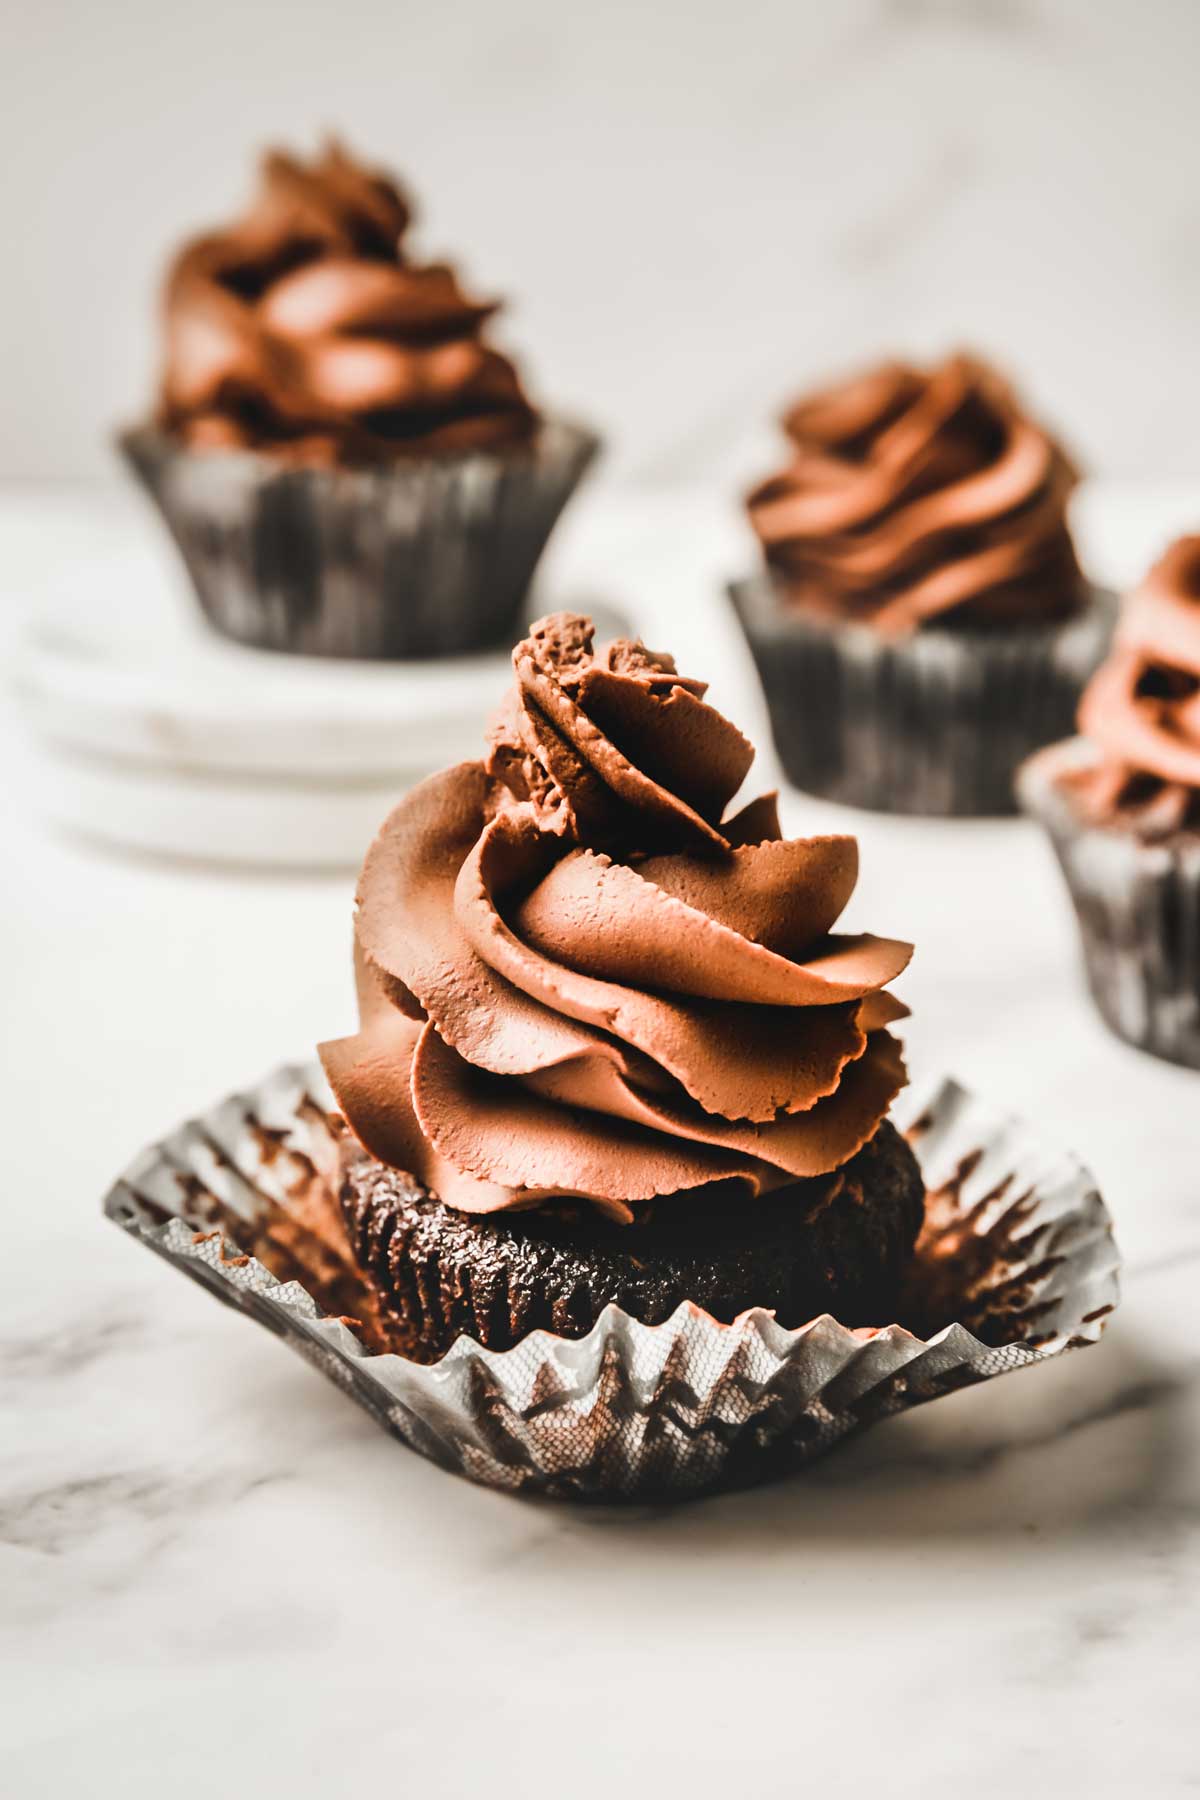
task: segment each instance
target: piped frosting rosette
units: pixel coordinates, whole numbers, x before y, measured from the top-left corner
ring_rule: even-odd
[[[1102,763],[1088,775],[1089,796],[1097,810],[1113,809],[1138,816],[1148,826],[1167,833],[1200,820],[1200,534],[1176,540],[1125,605],[1112,652],[1085,690],[1079,713],[1080,730],[1101,751]]]
[[[1082,600],[1082,580],[1067,524],[1066,504],[1077,477],[1066,456],[1041,427],[1026,418],[1007,383],[987,365],[967,355],[953,355],[929,371],[892,361],[797,403],[783,421],[795,449],[791,465],[750,494],[748,511],[768,561],[798,600],[871,623],[884,634],[901,635],[938,620],[987,624],[1066,617]]]
[[[907,943],[833,931],[857,881],[857,841],[844,835],[782,840],[773,796],[729,812],[754,755],[749,743],[665,657],[623,640],[594,653],[589,621],[560,614],[540,623],[514,653],[516,688],[482,761],[462,764],[420,785],[393,811],[367,856],[359,885],[356,932],[360,1030],[321,1051],[333,1088],[354,1134],[377,1159],[412,1172],[453,1208],[480,1213],[580,1198],[623,1223],[650,1201],[724,1183],[749,1197],[839,1168],[872,1136],[906,1077],[890,1026],[907,1011],[886,989],[911,956]]]
[[[412,264],[401,246],[411,216],[407,198],[392,181],[357,164],[335,143],[309,163],[275,150],[263,159],[259,192],[239,221],[187,244],[170,270],[165,299],[167,341],[160,402],[160,421],[193,447],[286,447],[295,459],[317,462],[497,446],[527,437],[537,422],[511,363],[481,340],[482,329],[497,307],[466,296],[449,266]]]

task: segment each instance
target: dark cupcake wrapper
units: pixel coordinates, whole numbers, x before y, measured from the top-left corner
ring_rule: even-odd
[[[290,467],[263,451],[192,450],[151,426],[127,431],[117,439],[123,454],[164,515],[209,621],[219,632],[244,644],[277,651],[362,659],[402,659],[463,654],[514,642],[529,584],[552,529],[600,445],[593,433],[564,421],[546,419],[526,445],[433,457],[397,459],[387,466],[363,468]]]
[[[1200,1070],[1200,836],[1184,833],[1160,842],[1144,839],[1130,826],[1094,824],[1085,819],[1063,782],[1098,762],[1098,751],[1083,738],[1053,745],[1030,760],[1020,772],[1018,788],[1022,808],[1047,829],[1079,920],[1088,987],[1107,1026],[1123,1040],[1163,1059]]]
[[[766,572],[730,585],[728,591],[754,657],[767,700],[777,752],[788,780],[806,792],[842,803],[885,812],[932,816],[998,816],[1017,811],[1013,783],[1017,768],[1034,750],[1072,731],[1080,693],[1106,651],[1115,618],[1115,597],[1094,589],[1086,606],[1066,620],[982,632],[934,626],[893,641],[861,623],[830,620],[785,602],[772,576]]]

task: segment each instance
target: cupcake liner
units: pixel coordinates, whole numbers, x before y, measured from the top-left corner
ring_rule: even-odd
[[[594,434],[564,421],[546,420],[526,446],[397,460],[385,466],[342,468],[287,466],[267,452],[192,450],[152,427],[126,431],[117,442],[127,460],[160,509],[182,555],[204,612],[215,629],[239,642],[277,651],[370,660],[456,655],[514,642],[527,589],[550,532],[600,445]]]
[[[1032,751],[1071,732],[1081,691],[1106,652],[1117,612],[1113,595],[1093,589],[1091,604],[1069,620],[981,632],[933,626],[892,641],[862,623],[830,620],[783,602],[773,577],[765,571],[727,590],[751,648],[767,698],[776,749],[788,779],[804,791],[831,800],[881,811],[932,816],[997,816],[1017,811],[1012,782],[1017,768]]]
[[[1100,753],[1085,739],[1075,738],[1046,749],[1024,766],[1017,781],[1021,805],[1048,830],[1079,919],[1088,987],[1105,1022],[1123,1040],[1164,1059],[1200,1070],[1200,836],[1181,833],[1171,840],[1147,841],[1130,828],[1089,823],[1064,789],[1063,778],[1095,765]]]
[[[758,1308],[726,1326],[688,1303],[658,1326],[644,1326],[611,1305],[578,1341],[536,1331],[510,1351],[486,1351],[466,1336],[431,1367],[370,1350],[370,1302],[341,1239],[330,1178],[337,1152],[325,1112],[331,1100],[317,1064],[286,1066],[147,1148],[116,1182],[104,1202],[106,1214],[148,1247],[286,1340],[361,1404],[384,1429],[449,1470],[509,1491],[586,1501],[682,1500],[755,1482],[800,1467],[879,1418],[1097,1340],[1118,1299],[1118,1257],[1108,1213],[1086,1170],[1069,1156],[1047,1152],[1027,1129],[943,1077],[908,1089],[892,1115],[909,1133],[930,1189],[925,1227],[897,1322],[875,1331],[849,1330],[827,1315],[789,1332]]]

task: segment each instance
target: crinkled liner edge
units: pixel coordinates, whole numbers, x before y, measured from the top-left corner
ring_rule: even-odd
[[[719,1370],[727,1369],[755,1340],[780,1368],[802,1368],[815,1377],[809,1401],[824,1414],[822,1441],[830,1444],[862,1424],[1011,1369],[1051,1360],[1068,1350],[1098,1340],[1119,1299],[1119,1261],[1109,1215],[1087,1169],[1067,1152],[1052,1156],[1019,1120],[985,1106],[951,1077],[927,1077],[908,1090],[892,1114],[903,1129],[919,1118],[927,1124],[917,1148],[941,1128],[951,1135],[964,1113],[988,1124],[980,1180],[987,1181],[989,1154],[1010,1157],[1018,1148],[1048,1159],[1036,1190],[1047,1204],[1058,1201],[1050,1219],[1073,1239],[1060,1264],[1075,1268],[1069,1292],[1089,1305],[1059,1319],[1043,1341],[986,1345],[960,1324],[950,1324],[926,1341],[895,1323],[870,1333],[853,1331],[826,1314],[793,1331],[784,1328],[764,1309],[752,1309],[727,1326],[687,1301],[659,1326],[644,1325],[610,1304],[587,1336],[573,1341],[539,1330],[508,1351],[491,1351],[465,1336],[436,1364],[427,1366],[366,1349],[349,1325],[325,1314],[299,1281],[282,1282],[223,1233],[205,1234],[177,1215],[161,1225],[148,1220],[138,1194],[156,1170],[174,1182],[191,1167],[173,1149],[195,1132],[207,1143],[206,1125],[222,1112],[242,1119],[294,1109],[304,1097],[328,1104],[323,1075],[316,1063],[283,1065],[253,1089],[236,1094],[143,1151],[114,1182],[103,1203],[106,1216],[240,1310],[247,1311],[292,1341],[391,1431],[436,1460],[469,1473],[475,1424],[463,1402],[482,1369],[493,1391],[515,1396],[518,1381],[527,1395],[530,1364],[554,1370],[556,1406],[588,1401],[610,1348],[621,1341],[646,1357],[650,1393],[686,1330],[699,1326]],[[212,1169],[220,1179],[248,1179],[231,1161]],[[429,1407],[418,1418],[403,1397],[405,1389]],[[477,1446],[484,1463],[491,1463],[482,1438]],[[438,1445],[439,1425],[448,1431],[447,1443]],[[487,1480],[499,1479],[493,1463]]]
[[[367,490],[427,476],[431,469],[457,477],[464,470],[492,469],[510,464],[517,452],[534,467],[551,464],[571,456],[584,457],[588,463],[604,450],[604,441],[595,430],[574,416],[545,411],[529,441],[504,449],[480,447],[402,455],[380,463],[334,465],[291,463],[272,453],[271,447],[233,447],[191,451],[164,428],[144,419],[117,426],[112,440],[124,456],[136,451],[174,459],[201,454],[215,472],[235,470],[265,479],[283,477],[302,482],[359,486]]]
[[[786,637],[791,629],[806,635],[840,638],[857,646],[865,659],[873,656],[881,643],[894,653],[905,650],[948,669],[974,660],[977,645],[971,634],[954,630],[935,616],[922,628],[883,638],[868,621],[807,611],[789,612],[781,604],[771,570],[761,568],[752,574],[725,578],[724,589],[737,614],[762,636]],[[1072,614],[1042,622],[1019,622],[1003,629],[999,640],[1045,651],[1047,645],[1091,648],[1095,640],[1110,638],[1119,613],[1119,596],[1113,588],[1084,578],[1089,604]]]

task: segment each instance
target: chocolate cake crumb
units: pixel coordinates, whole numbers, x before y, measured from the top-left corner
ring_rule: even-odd
[[[435,1361],[465,1332],[488,1348],[505,1349],[539,1326],[568,1337],[583,1337],[610,1302],[647,1324],[661,1323],[686,1299],[728,1323],[753,1305],[773,1310],[780,1324],[791,1329],[826,1311],[849,1326],[881,1325],[895,1318],[899,1286],[922,1221],[925,1192],[915,1156],[888,1121],[841,1170],[752,1199],[731,1183],[653,1202],[632,1226],[612,1224],[587,1207],[471,1216],[448,1207],[412,1179],[359,1151],[349,1153],[341,1191],[342,1209],[354,1254],[375,1292],[387,1347],[420,1361]]]

